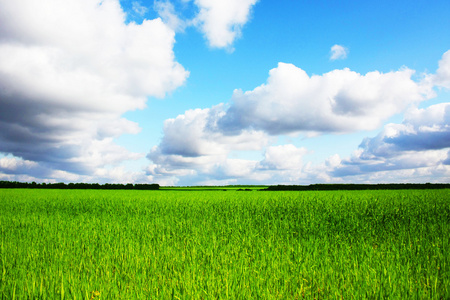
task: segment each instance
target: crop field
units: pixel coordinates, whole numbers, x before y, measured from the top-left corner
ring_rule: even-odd
[[[4,189],[0,191],[0,298],[7,299],[310,299],[450,299],[450,190],[416,190],[271,192],[255,191],[139,191]]]

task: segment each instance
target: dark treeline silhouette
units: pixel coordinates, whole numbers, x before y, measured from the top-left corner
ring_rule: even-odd
[[[52,189],[93,189],[116,190],[158,190],[160,186],[157,184],[130,184],[132,183],[124,184],[112,184],[108,183],[104,184],[92,183],[71,183],[67,184],[63,183],[38,183],[34,182],[30,183],[26,182],[6,181],[0,181],[0,188],[19,188]]]
[[[391,184],[323,184],[301,185],[284,185],[270,186],[266,189],[262,189],[261,191],[316,191],[339,190],[388,190],[411,189],[450,189],[450,184],[446,183],[427,183],[423,184],[411,183],[395,183]]]
[[[316,191],[339,190],[388,190],[411,189],[450,189],[450,183],[427,183],[423,184],[413,183],[394,183],[392,184],[322,184],[300,185],[279,185],[269,186],[266,188],[257,190],[264,191]],[[42,189],[92,189],[115,190],[157,190],[160,188],[159,184],[114,184],[108,183],[104,184],[94,183],[46,183],[7,181],[0,181],[0,188],[19,188]],[[251,191],[251,189],[245,189],[241,188],[236,191]],[[209,185],[208,190],[212,190]]]

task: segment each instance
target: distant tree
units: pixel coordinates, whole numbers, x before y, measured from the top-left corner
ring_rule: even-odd
[[[131,190],[157,190],[160,188],[159,184],[139,184],[133,185],[132,183],[122,184],[115,184],[105,183],[103,186],[98,183],[70,183],[66,184],[62,182],[56,183],[43,183],[39,184],[34,181],[30,183],[25,182],[9,181],[0,181],[0,188],[31,188],[54,189],[105,189],[116,190],[120,189]]]

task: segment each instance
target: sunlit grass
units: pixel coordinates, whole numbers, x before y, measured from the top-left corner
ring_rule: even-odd
[[[218,299],[293,299],[297,298],[344,299],[384,298],[401,299],[448,299],[450,295],[449,239],[450,233],[450,190],[442,190],[299,192],[144,191],[42,190],[0,190],[0,268],[1,272],[0,293],[2,298],[132,299]]]

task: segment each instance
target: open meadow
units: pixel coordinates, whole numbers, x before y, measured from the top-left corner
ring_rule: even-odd
[[[0,298],[6,299],[266,299],[450,299],[450,190],[311,191],[301,192],[227,191],[163,191],[1,189],[0,194]]]

